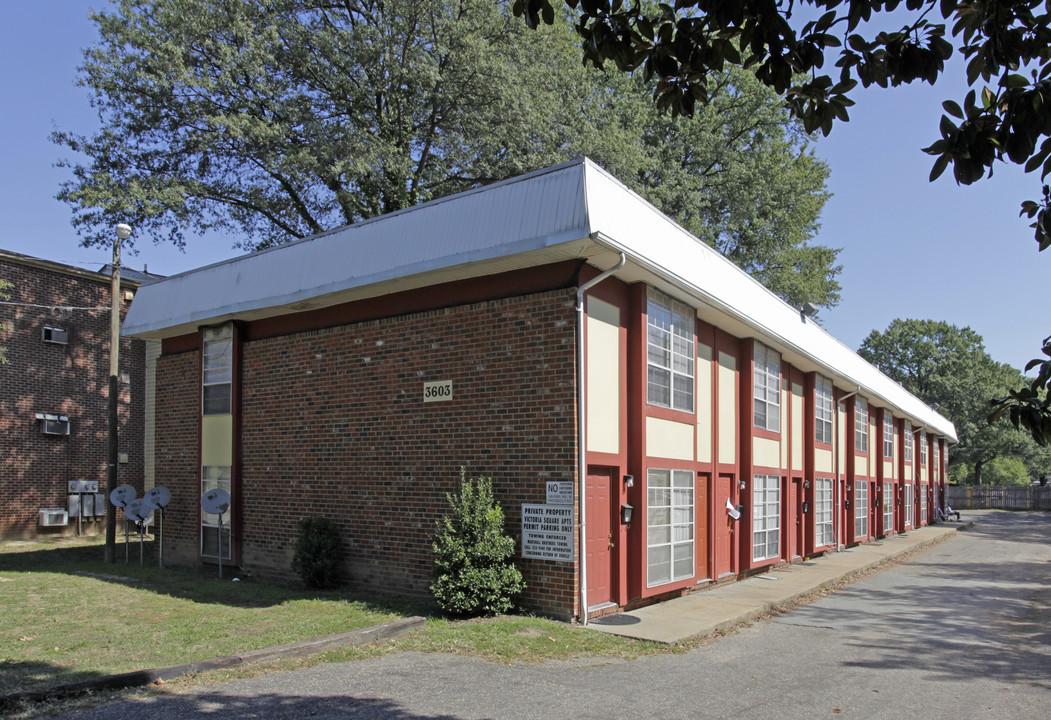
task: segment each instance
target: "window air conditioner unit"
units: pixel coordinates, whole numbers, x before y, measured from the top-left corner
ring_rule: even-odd
[[[51,343],[64,345],[68,344],[68,332],[66,329],[54,327],[46,326],[43,329],[43,341]]]
[[[39,510],[39,521],[41,526],[64,526],[68,524],[68,511],[62,508],[45,508]]]
[[[42,421],[42,432],[46,435],[70,435],[70,424],[68,416],[50,413],[37,413],[35,418]]]

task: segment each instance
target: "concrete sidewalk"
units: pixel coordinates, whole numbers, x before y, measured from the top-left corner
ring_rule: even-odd
[[[741,581],[731,582],[635,610],[607,616],[588,622],[588,628],[617,635],[672,644],[689,637],[707,635],[753,619],[777,607],[880,564],[947,539],[963,528],[974,524],[948,522],[912,530],[905,533],[789,565]]]

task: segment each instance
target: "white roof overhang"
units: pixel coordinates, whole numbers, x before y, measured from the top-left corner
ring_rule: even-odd
[[[882,406],[956,442],[954,425],[914,396],[708,246],[704,245],[590,160],[581,159],[270,249],[177,275],[141,287],[124,323],[124,334],[155,340],[174,337],[231,319],[255,320],[581,257],[602,271],[615,265],[622,251],[629,261],[615,275],[626,282],[647,282],[695,307],[700,318],[738,337],[753,337],[779,351],[793,366],[825,375],[843,390],[857,390],[875,406]]]

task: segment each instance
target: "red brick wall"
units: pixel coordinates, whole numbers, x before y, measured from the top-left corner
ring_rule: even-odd
[[[9,364],[0,366],[0,467],[0,537],[23,537],[74,532],[76,522],[65,528],[40,528],[37,521],[40,508],[67,508],[67,480],[98,480],[103,488],[107,478],[110,285],[107,276],[94,278],[0,258],[0,277],[13,283],[10,301],[24,305],[0,305],[0,346],[4,346]],[[118,481],[142,488],[144,460],[144,418],[145,342],[123,339],[120,348],[120,369],[131,381],[120,385],[119,422],[119,452],[128,454],[129,462],[118,466]],[[66,414],[70,420],[70,436],[45,436],[35,415],[40,412]],[[68,346],[43,342],[43,326],[64,328],[70,333]],[[102,310],[51,311],[56,306],[83,308],[106,307]],[[91,532],[99,531],[104,524],[91,522],[84,525]],[[122,313],[131,304],[122,301]]]
[[[289,575],[298,519],[312,514],[336,519],[341,527],[348,577],[354,588],[418,598],[428,597],[432,562],[430,544],[438,519],[446,512],[446,494],[457,490],[460,465],[472,475],[490,476],[505,513],[507,530],[520,542],[520,504],[545,502],[545,480],[575,478],[575,319],[573,291],[559,290],[248,342],[243,345],[242,526],[233,530],[242,542],[242,565],[256,574]],[[197,352],[165,357],[158,371],[158,482],[172,488],[193,475],[180,452],[197,444],[190,439],[184,396],[196,404],[197,390],[183,379],[196,373]],[[529,586],[522,601],[529,608],[564,618],[576,613],[575,564],[517,559]],[[171,541],[188,541],[196,531],[196,507],[177,512],[175,499],[165,520]],[[454,396],[451,402],[422,403],[424,381],[453,380]]]
[[[155,483],[166,487],[172,492],[172,499],[163,517],[164,562],[191,564],[197,563],[199,555],[199,504],[200,500],[199,431],[199,386],[200,352],[186,352],[181,354],[161,356],[157,362],[155,457]]]

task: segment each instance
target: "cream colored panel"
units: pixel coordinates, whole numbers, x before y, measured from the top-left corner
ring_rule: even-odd
[[[833,454],[831,450],[815,449],[814,458],[814,468],[815,472],[829,473],[833,473]]]
[[[694,461],[694,436],[695,430],[692,425],[653,417],[646,417],[646,456]]]
[[[232,466],[232,415],[209,415],[201,417],[201,466]]]
[[[847,414],[845,410],[837,408],[839,435],[838,439],[839,445],[838,465],[839,464],[838,472],[845,475],[847,468],[848,448],[854,448],[854,431],[853,427],[847,428]],[[850,452],[849,456],[853,457],[853,452]]]
[[[868,475],[871,477],[877,477],[877,467],[882,451],[882,445],[877,446],[877,428],[874,413],[870,412],[869,425],[869,430],[870,450],[868,456],[869,461],[868,464],[869,470]]]
[[[712,409],[713,405],[712,384],[712,349],[706,345],[697,343],[697,388],[696,392],[697,402],[697,461],[707,463],[712,461]]]
[[[855,474],[867,476],[868,474],[868,458],[866,457],[855,456]]]
[[[781,447],[784,443],[766,438],[756,437],[753,440],[753,464],[759,466],[775,468],[779,468],[784,467],[780,464],[781,456]]]
[[[791,434],[789,411],[790,397],[784,386],[784,382],[782,380],[782,387],[780,409],[780,426],[781,430],[780,445],[780,463],[777,467],[784,468],[788,468],[789,464],[789,444],[788,440]]]
[[[919,476],[921,483],[928,483],[928,473],[926,467],[921,467]]]
[[[803,437],[804,431],[803,408],[803,387],[798,384],[792,384],[792,403],[791,441],[792,453],[792,469],[801,472],[803,468]]]
[[[736,458],[737,419],[735,378],[736,374],[736,359],[731,355],[719,352],[718,387],[719,408],[718,421],[718,460],[722,463],[736,463]]]
[[[587,450],[597,452],[618,453],[620,434],[620,320],[618,308],[595,298],[588,298],[587,337]]]
[[[904,480],[909,481],[913,481],[913,469],[911,464],[907,464],[905,467]]]
[[[894,465],[892,461],[886,461],[885,459],[884,463],[883,477],[886,479],[893,479],[895,476],[894,469]]]

